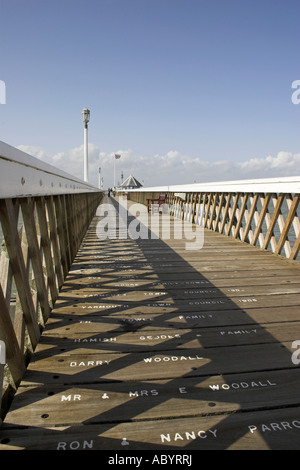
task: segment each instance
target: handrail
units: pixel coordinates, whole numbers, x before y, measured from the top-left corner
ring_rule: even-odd
[[[292,177],[262,178],[256,179],[238,180],[214,182],[199,183],[178,185],[166,185],[151,187],[142,187],[137,190],[135,189],[129,189],[125,192],[153,192],[157,193],[170,192],[186,192],[190,193],[197,192],[228,192],[235,193],[233,192],[248,193],[293,193],[300,194],[300,176],[294,176]]]
[[[0,141],[0,198],[8,198],[34,196],[78,193],[99,192],[99,190],[93,186],[34,157],[5,143]]]
[[[292,260],[297,260],[300,248],[300,232],[299,211],[300,189],[300,176],[292,177],[218,182],[198,184],[164,186],[127,190],[130,199],[146,205],[148,199],[155,198],[158,194],[165,193],[173,214],[214,231],[234,238],[269,251],[275,254],[284,256]]]
[[[6,349],[6,360],[4,394],[2,405],[2,417],[6,410],[9,399],[14,393],[23,376],[27,364],[53,307],[59,292],[92,218],[103,196],[102,191],[23,152],[0,141],[0,219],[2,240],[2,247],[0,255],[0,341],[4,341]]]

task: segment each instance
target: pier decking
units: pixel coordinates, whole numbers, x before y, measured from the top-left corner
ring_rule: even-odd
[[[95,230],[101,217],[95,215],[63,285],[31,361],[0,431],[0,449],[170,450],[184,451],[210,449],[300,449],[300,367],[298,363],[300,344],[300,268],[299,263],[205,229],[204,247],[200,250],[185,250],[185,241],[173,237],[169,240],[121,238],[100,240]],[[118,209],[118,201],[106,199],[104,203],[111,203]]]

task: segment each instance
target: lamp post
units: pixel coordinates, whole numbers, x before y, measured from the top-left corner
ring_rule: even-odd
[[[116,186],[115,173],[115,163],[117,159],[120,159],[121,155],[119,154],[115,154],[114,163],[114,190]]]
[[[102,189],[101,184],[101,167],[99,167],[99,184],[98,182],[99,186],[99,189]]]
[[[82,111],[82,116],[84,124],[84,181],[88,182],[88,123],[90,119],[90,112],[91,111],[86,108],[85,107]]]

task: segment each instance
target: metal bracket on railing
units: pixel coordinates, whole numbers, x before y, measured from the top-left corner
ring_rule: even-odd
[[[0,365],[5,365],[6,361],[6,347],[4,341],[1,341],[0,339]]]

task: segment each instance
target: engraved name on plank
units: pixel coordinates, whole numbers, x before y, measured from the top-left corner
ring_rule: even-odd
[[[120,338],[114,337],[106,338],[96,337],[92,337],[94,338],[76,338],[72,340],[75,343],[83,343],[104,342],[116,342],[119,338],[122,342],[122,337]],[[153,340],[170,339],[181,338],[180,334],[158,334],[154,335],[142,335],[138,338],[142,341],[151,340]]]
[[[271,388],[278,386],[277,383],[268,379],[258,379],[256,380],[242,381],[238,382],[228,381],[225,383],[220,384],[213,381],[205,386],[205,390],[209,389],[215,392],[221,391],[236,390],[246,391],[250,389],[256,390],[260,389]],[[150,398],[165,393],[160,389],[133,389],[125,392],[129,398]],[[83,394],[73,393],[60,396],[60,402],[66,402],[82,401]],[[194,387],[190,386],[178,386],[173,389],[172,396],[177,395],[184,395],[192,393]],[[109,393],[104,392],[101,397],[103,399],[110,399]]]
[[[170,334],[166,334],[160,333],[162,334],[156,334],[140,335],[138,339],[142,341],[165,340],[174,339],[183,337],[178,333]],[[91,338],[76,338],[71,340],[72,342],[77,343],[87,343],[108,342],[117,342],[119,338],[122,342],[122,337],[103,337],[98,336]],[[257,328],[252,329],[240,329],[224,331],[225,330],[217,330],[216,333],[224,337],[229,336],[235,336],[257,334],[258,332]],[[201,337],[204,335],[196,332],[193,336],[196,338]]]
[[[211,429],[203,429],[199,427],[195,427],[194,430],[191,426],[183,430],[175,430],[172,432],[159,431],[158,438],[161,443],[166,445],[172,443],[190,443],[193,441],[206,442],[206,440],[217,441],[218,439],[222,439],[227,432],[226,428],[222,429],[213,426]],[[299,417],[297,417],[286,420],[250,424],[242,426],[239,430],[245,434],[250,433],[250,437],[256,435],[265,436],[279,434],[282,436],[286,433],[296,432],[300,432],[300,421]],[[57,442],[56,447],[57,450],[88,450],[99,446],[94,446],[96,440],[92,439],[75,440],[71,441],[66,440]],[[125,438],[120,442],[120,446],[124,446],[124,439],[127,445],[130,445],[130,441]],[[94,439],[99,440],[98,436]]]
[[[209,300],[197,301],[192,301],[188,302],[188,305],[199,305],[218,304],[224,304],[230,302],[230,303],[234,302],[230,299],[218,300],[211,300],[207,299]],[[238,302],[243,303],[248,303],[255,302],[259,301],[255,298],[245,298],[241,299],[236,299],[235,298],[234,303]]]
[[[170,433],[160,434],[160,438],[162,443],[169,443],[179,441],[184,441],[186,442],[200,438],[200,439],[215,438],[222,437],[222,432],[216,428],[214,429],[206,430],[190,429],[183,431]],[[287,431],[300,430],[300,422],[299,418],[285,421],[272,422],[257,424],[251,424],[245,427],[245,433],[250,431],[250,435],[253,434],[261,434],[280,433]]]
[[[170,356],[161,356],[149,357],[143,358],[143,362],[147,364],[150,363],[156,363],[161,362],[163,363],[181,361],[187,361],[204,360],[204,358],[197,355],[183,356],[185,355],[175,356],[176,355]],[[83,361],[78,360],[74,360],[70,362],[69,366],[73,368],[74,367],[88,367],[103,366],[108,365],[112,362],[109,360],[81,360]]]
[[[300,429],[300,419],[296,419],[294,420],[286,421],[274,422],[259,424],[252,424],[248,426],[248,428],[251,434],[258,433],[266,433],[282,431],[289,431],[295,429]]]

